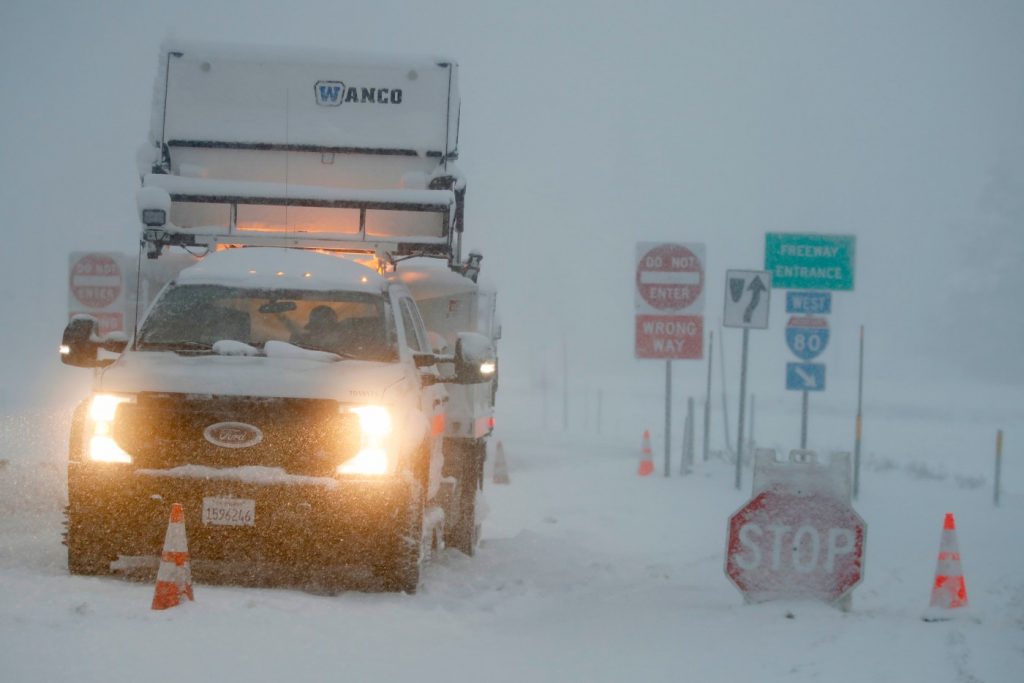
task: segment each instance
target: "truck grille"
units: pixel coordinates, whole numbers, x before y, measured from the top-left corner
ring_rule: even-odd
[[[328,400],[247,397],[183,394],[143,393],[138,396],[136,403],[119,405],[113,436],[119,446],[132,455],[134,464],[141,468],[168,468],[183,465],[200,465],[212,467],[264,466],[282,468],[289,473],[312,476],[330,476],[338,465],[357,451],[360,436],[358,416],[339,412],[339,403]],[[240,423],[238,430],[213,430],[214,434],[239,435],[240,443],[220,438],[220,446],[207,439],[208,428],[224,423]]]

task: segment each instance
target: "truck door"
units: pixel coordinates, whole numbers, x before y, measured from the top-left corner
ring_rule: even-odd
[[[443,384],[438,380],[433,383],[423,382],[423,375],[430,375],[439,380],[439,376],[436,366],[415,369],[414,364],[409,362],[416,376],[413,381],[421,384],[420,401],[420,409],[429,421],[431,448],[431,458],[428,485],[428,499],[435,495],[439,486],[443,461],[442,446],[445,429],[447,394]],[[431,353],[424,325],[416,305],[408,293],[403,293],[398,296],[397,303],[404,332],[405,353],[410,355],[420,353]]]

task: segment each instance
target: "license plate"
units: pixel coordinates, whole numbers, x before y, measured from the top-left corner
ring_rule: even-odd
[[[255,526],[255,500],[251,499],[207,497],[203,499],[202,520],[204,525],[239,526]]]

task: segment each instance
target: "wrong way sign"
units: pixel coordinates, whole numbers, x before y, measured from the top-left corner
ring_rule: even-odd
[[[705,249],[703,244],[653,243],[637,243],[635,273],[635,357],[643,359],[699,359],[703,357],[703,315],[705,280]]]

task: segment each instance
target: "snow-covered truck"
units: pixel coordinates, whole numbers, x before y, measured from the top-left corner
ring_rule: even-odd
[[[446,545],[473,555],[479,532],[477,504],[497,385],[495,295],[477,284],[481,255],[461,256],[466,182],[456,167],[460,99],[455,62],[443,59],[387,59],[329,52],[165,42],[160,57],[149,139],[139,154],[140,282],[150,283],[158,271],[169,281],[158,294],[136,293],[144,310],[130,336],[100,338],[93,318],[76,316],[65,329],[61,351],[65,364],[97,368],[93,394],[75,410],[70,442],[66,536],[70,572],[100,575],[159,554],[170,504],[184,504],[193,570],[258,579],[299,575],[315,583],[368,575],[384,589],[415,591],[422,562],[431,549]]]

